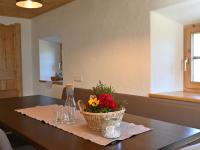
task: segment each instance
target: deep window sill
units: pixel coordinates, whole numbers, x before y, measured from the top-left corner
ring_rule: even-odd
[[[63,81],[50,81],[40,80],[38,81],[44,83],[48,82],[52,82],[52,84],[63,85]]]
[[[183,101],[187,102],[200,103],[200,93],[187,92],[183,91],[174,91],[176,92],[172,92],[156,93],[151,93],[150,92],[149,97],[156,98],[166,99],[170,100]]]

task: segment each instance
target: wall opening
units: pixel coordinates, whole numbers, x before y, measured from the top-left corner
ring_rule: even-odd
[[[54,36],[50,37],[47,37],[39,40],[39,48],[40,74],[40,78],[39,80],[44,82],[49,81],[51,81],[57,83],[61,83],[61,85],[63,80],[62,63],[62,43],[61,38]]]

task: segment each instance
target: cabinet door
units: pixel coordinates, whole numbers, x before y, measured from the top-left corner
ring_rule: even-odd
[[[7,25],[9,26],[4,25],[0,25],[0,98],[15,97],[21,96],[22,92],[22,88],[21,71],[21,59],[20,40],[20,25],[16,24],[14,25]]]

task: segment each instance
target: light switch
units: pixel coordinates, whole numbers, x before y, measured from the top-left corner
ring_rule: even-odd
[[[82,82],[83,80],[83,78],[81,74],[78,74],[73,76],[73,80],[76,82]]]

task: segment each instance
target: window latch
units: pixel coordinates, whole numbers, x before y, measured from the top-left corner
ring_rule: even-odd
[[[187,56],[184,61],[184,71],[187,71],[187,66],[189,63],[189,58]]]

